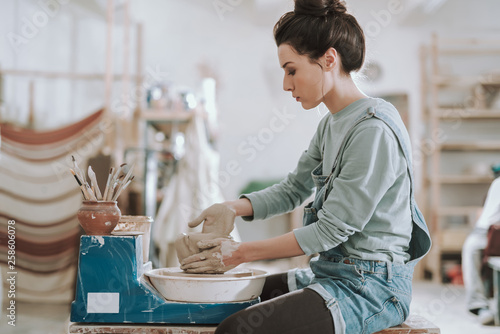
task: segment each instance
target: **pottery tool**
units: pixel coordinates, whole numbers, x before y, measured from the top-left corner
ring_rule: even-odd
[[[74,167],[74,171],[76,172],[79,177],[81,182],[83,183],[85,182],[86,184],[86,180],[84,174],[77,164],[76,160],[73,155],[71,156],[73,163]]]
[[[113,193],[116,186],[116,184],[118,180],[118,176],[124,166],[126,166],[126,163],[123,163],[118,167],[114,173],[112,173],[110,183],[108,190],[108,192],[104,198],[104,200],[111,200],[112,196],[113,198]]]
[[[84,185],[86,189],[89,196],[89,200],[96,201],[97,201],[97,199],[95,195],[94,194],[94,193],[88,184],[88,183],[84,182],[86,183]]]
[[[111,190],[111,192],[108,192],[108,195],[107,200],[112,200],[113,197],[114,199],[115,189],[117,190],[120,185],[121,185],[123,181],[124,176],[123,174],[117,178],[113,184]]]
[[[107,180],[103,197],[103,200],[106,200],[108,195],[109,189],[111,182],[112,177],[113,175],[114,167],[111,167],[109,173]]]
[[[119,175],[120,173],[127,164],[125,163],[121,165],[117,168],[111,167],[109,173],[103,195],[101,192],[97,180],[96,175],[91,166],[88,167],[88,176],[90,180],[90,185],[89,185],[78,166],[73,156],[71,157],[76,170],[70,169],[78,183],[85,200],[100,201],[116,201],[121,192],[128,186],[134,177],[135,176],[130,177],[133,169],[133,165],[126,174]]]
[[[92,187],[95,191],[96,197],[98,200],[103,200],[102,195],[99,188],[97,180],[96,175],[91,166],[89,166],[88,169],[88,175],[91,181],[91,185]]]
[[[129,169],[127,173],[124,178],[124,183],[128,182],[129,179],[132,173],[133,169],[135,165],[134,163]]]
[[[120,185],[120,186],[122,186],[117,189],[117,193],[122,191],[124,188],[122,187],[126,187],[123,185],[126,184],[134,178],[134,176],[131,176],[133,177],[129,179],[129,176],[130,178],[132,172],[135,165],[134,163],[129,169],[127,173],[123,179]],[[115,196],[113,197],[116,198],[117,198],[119,194]]]
[[[72,155],[73,161],[76,167],[80,172],[80,173],[76,172],[72,169],[70,169],[70,170],[79,184],[80,188],[84,194],[84,199],[89,200],[97,201],[97,199],[90,188],[84,177],[80,175],[82,171],[79,169],[73,156]]]
[[[118,179],[118,177],[120,173],[123,169],[123,167],[127,165],[128,164],[124,163],[119,166],[114,174],[113,180],[111,180],[116,182]]]
[[[112,201],[115,201],[119,196],[123,190],[125,190],[134,178],[136,176],[133,176],[117,190],[115,195],[113,196]]]
[[[114,178],[112,178],[109,189],[107,195],[104,199],[106,201],[110,201],[113,196],[115,188],[116,188],[117,180],[114,180]]]
[[[71,172],[75,178],[81,190],[83,196],[85,200],[91,199],[90,198],[90,197],[87,193],[87,191],[85,187],[83,185],[73,169],[70,169]]]

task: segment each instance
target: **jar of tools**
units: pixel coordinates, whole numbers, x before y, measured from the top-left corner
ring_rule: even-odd
[[[110,235],[113,230],[119,221],[121,216],[121,212],[117,205],[117,201],[83,201],[81,206],[77,213],[78,220],[87,235]]]

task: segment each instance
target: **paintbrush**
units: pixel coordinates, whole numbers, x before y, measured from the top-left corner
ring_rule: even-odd
[[[97,201],[97,199],[95,195],[94,194],[94,193],[88,184],[89,183],[85,183],[85,187],[89,196],[90,200],[95,201]]]
[[[70,169],[71,172],[75,178],[81,190],[83,196],[85,200],[87,200],[89,199],[89,195],[87,193],[86,189],[82,184],[79,178],[76,174],[74,170],[72,169]]]
[[[122,185],[128,182],[129,181],[129,177],[130,177],[133,171],[133,169],[135,165],[134,163],[129,169],[127,173],[121,182],[120,185]],[[116,190],[118,191],[121,189],[119,188]]]
[[[114,198],[115,189],[117,190],[119,188],[121,184],[124,177],[123,173],[122,175],[118,177],[113,184],[112,189],[110,193],[108,193],[108,200],[112,200],[112,198]],[[117,187],[118,185],[118,188]]]
[[[126,167],[126,163],[123,163],[118,167],[112,176],[110,183],[110,185],[112,188],[113,191],[115,186],[116,181],[117,183],[118,176],[123,168],[125,165]],[[112,196],[112,195],[109,194],[109,191],[108,194],[107,200],[110,200]]]
[[[110,185],[111,184],[111,180],[113,175],[114,168],[112,167],[111,166],[107,180],[103,197],[103,200],[106,201],[107,199],[108,194]]]
[[[112,173],[109,187],[108,192],[104,198],[104,200],[110,200],[112,197],[113,192],[115,188],[118,176],[121,170],[126,164],[124,163],[118,167],[114,173]],[[111,191],[111,195],[110,193]]]
[[[118,178],[118,177],[123,169],[123,167],[127,165],[128,164],[124,163],[119,166],[114,174],[114,179],[111,181],[117,182]]]
[[[127,182],[123,184],[123,186],[118,189],[112,200],[113,201],[117,200],[117,199],[123,190],[125,190],[134,178],[136,176],[132,176]]]
[[[82,183],[86,183],[86,180],[84,174],[77,164],[76,160],[73,155],[71,157],[73,162],[74,168],[74,170],[78,175]]]
[[[126,175],[125,174],[124,182],[127,182],[133,171],[133,169],[135,165],[134,163],[129,169]]]
[[[89,166],[88,169],[88,175],[91,181],[92,190],[93,188],[95,191],[96,197],[98,200],[102,200],[102,195],[100,191],[96,177],[96,175],[91,166]]]

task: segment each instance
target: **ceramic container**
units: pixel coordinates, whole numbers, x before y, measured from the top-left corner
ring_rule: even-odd
[[[224,274],[189,274],[185,273],[179,268],[159,268],[145,273],[154,287],[168,300],[175,301],[186,302],[212,303],[245,301],[252,300],[260,296],[268,273],[262,270],[248,269],[234,269]]]
[[[143,235],[143,261],[148,263],[149,259],[150,237],[151,225],[153,221],[152,217],[147,216],[122,215],[112,233],[114,235],[131,235],[139,233]]]
[[[80,224],[88,236],[89,235],[110,235],[117,224],[121,216],[121,212],[117,205],[117,201],[83,201],[82,205],[78,211],[77,216]]]

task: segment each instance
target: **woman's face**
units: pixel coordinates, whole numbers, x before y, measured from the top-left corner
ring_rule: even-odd
[[[323,71],[319,64],[312,63],[307,56],[298,54],[293,47],[287,44],[281,44],[278,48],[278,54],[280,65],[285,71],[283,83],[283,89],[292,93],[293,98],[302,104],[302,107],[307,110],[314,108],[322,102],[324,96],[323,77]]]

